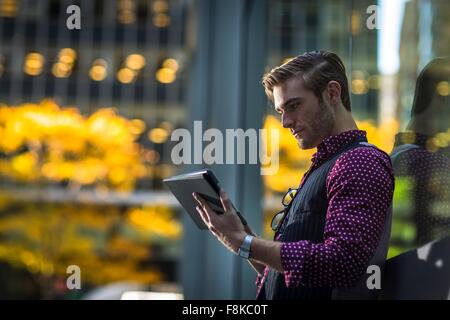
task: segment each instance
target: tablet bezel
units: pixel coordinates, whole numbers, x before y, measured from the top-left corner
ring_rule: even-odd
[[[220,203],[220,210],[213,210],[218,214],[224,213],[220,201],[220,187],[218,184],[218,180],[210,169],[202,169],[196,171],[167,178],[162,180],[176,198],[184,210],[188,212],[195,224],[201,229],[209,229],[204,223],[199,214],[195,209],[196,203],[192,196],[192,192],[198,192],[193,185],[192,190],[184,191],[180,191],[181,189],[173,185],[178,181],[182,181],[186,182],[191,181],[197,181],[202,180],[206,182],[215,196],[214,198],[216,205],[213,204],[212,207],[218,209]],[[204,198],[212,197],[211,194],[206,195],[199,192]],[[188,198],[190,203],[186,203]]]

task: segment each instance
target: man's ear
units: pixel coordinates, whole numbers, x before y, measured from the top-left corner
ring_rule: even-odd
[[[341,97],[341,88],[340,84],[336,81],[332,80],[333,81],[328,82],[326,91],[327,97],[330,102],[330,103],[332,106],[339,105]]]

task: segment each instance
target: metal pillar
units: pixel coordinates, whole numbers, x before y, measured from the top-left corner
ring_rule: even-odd
[[[194,3],[195,24],[190,70],[188,107],[189,117],[188,126],[193,134],[193,121],[202,120],[203,131],[209,128],[217,128],[225,135],[225,129],[248,128],[261,129],[266,102],[261,82],[266,60],[266,0],[253,1],[249,0],[199,0]],[[181,269],[181,276],[185,299],[253,299],[255,294],[254,282],[256,274],[247,263],[227,250],[209,233],[199,230],[184,214],[184,233]],[[262,182],[259,165],[222,164],[209,166],[217,176],[239,210],[243,213],[255,232],[260,232],[262,219]],[[197,169],[206,165],[196,165],[185,169]]]

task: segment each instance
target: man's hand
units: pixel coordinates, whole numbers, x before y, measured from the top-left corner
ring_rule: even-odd
[[[241,245],[247,233],[242,223],[232,205],[227,193],[222,188],[220,191],[220,200],[225,214],[218,214],[211,209],[207,201],[197,194],[193,192],[193,196],[199,205],[196,208],[205,223],[217,239],[227,247],[232,252],[236,253]],[[248,228],[249,231],[252,231]]]

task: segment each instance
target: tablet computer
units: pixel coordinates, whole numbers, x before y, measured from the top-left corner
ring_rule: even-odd
[[[220,190],[219,182],[211,170],[207,169],[201,169],[201,170],[179,175],[164,179],[163,181],[176,198],[191,217],[195,224],[201,229],[209,229],[204,223],[199,213],[197,212],[196,207],[198,204],[193,197],[191,193],[195,192],[208,202],[212,210],[218,214],[223,214],[224,212],[219,196]],[[233,205],[243,224],[246,225],[247,223],[243,217]]]

